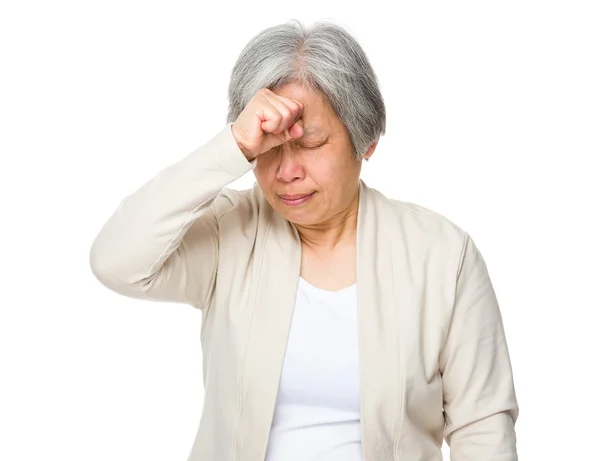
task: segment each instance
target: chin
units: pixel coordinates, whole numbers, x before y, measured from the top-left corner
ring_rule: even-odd
[[[294,224],[301,225],[307,225],[314,224],[315,220],[315,214],[314,210],[310,210],[306,208],[302,207],[294,208],[290,208],[280,203],[275,206],[271,203],[276,212],[278,213],[287,220]]]

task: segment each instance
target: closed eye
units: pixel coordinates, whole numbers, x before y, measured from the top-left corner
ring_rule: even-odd
[[[297,145],[301,148],[312,150],[315,150],[325,145],[328,142],[323,142],[323,143],[315,145],[303,145],[299,144]]]

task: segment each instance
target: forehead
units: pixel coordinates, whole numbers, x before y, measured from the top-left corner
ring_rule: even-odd
[[[291,83],[275,90],[275,94],[300,101],[304,106],[304,112],[302,116],[304,123],[304,133],[303,137],[309,137],[314,138],[325,135],[330,124],[330,118],[335,116],[328,102],[322,94],[312,91],[303,86],[296,83]]]

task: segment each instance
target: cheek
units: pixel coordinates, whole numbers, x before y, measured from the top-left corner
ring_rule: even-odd
[[[335,190],[342,189],[346,186],[348,181],[353,175],[353,171],[346,162],[336,161],[332,161],[326,157],[322,157],[312,162],[311,167],[308,172],[307,172],[314,181],[326,188],[335,189]]]
[[[256,167],[252,170],[258,183],[262,190],[265,192],[269,191],[270,186],[276,179],[276,175],[277,173],[276,168],[276,164],[274,161],[274,156],[268,156],[268,154],[262,154],[257,160]]]
[[[262,172],[267,172],[271,170],[276,168],[278,156],[276,150],[271,150],[271,151],[264,153],[257,157],[257,163],[256,170],[260,170]]]

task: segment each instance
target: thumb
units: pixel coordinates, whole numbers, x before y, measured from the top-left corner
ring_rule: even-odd
[[[289,141],[293,139],[297,139],[303,136],[304,132],[303,127],[303,123],[302,119],[298,119],[292,126],[285,130],[285,134],[286,142]]]

